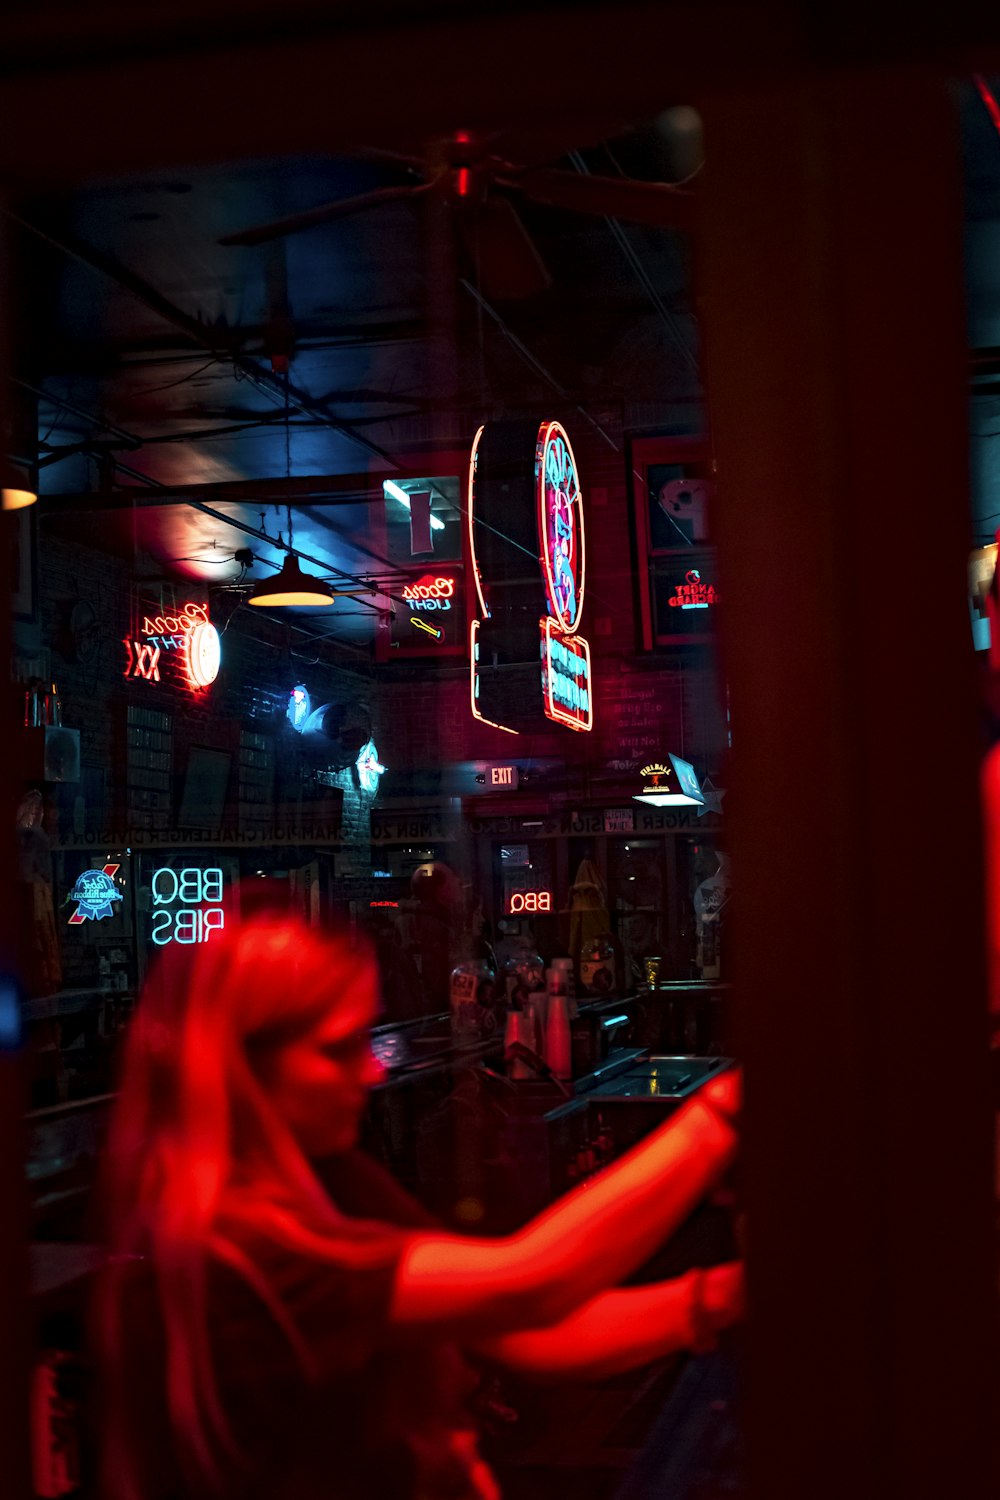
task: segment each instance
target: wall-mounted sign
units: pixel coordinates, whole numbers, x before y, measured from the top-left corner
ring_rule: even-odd
[[[541,622],[541,676],[546,717],[574,729],[589,730],[593,724],[593,701],[589,644],[583,637],[560,634],[551,618]]]
[[[486,766],[486,785],[492,789],[498,789],[517,790],[519,783],[519,770],[516,765],[508,764],[497,764]]]
[[[122,893],[115,884],[114,878],[120,867],[118,863],[107,863],[100,869],[84,870],[77,878],[66,901],[76,903],[76,909],[68,919],[69,925],[79,925],[88,920],[101,920],[114,915],[113,903],[123,900]]]
[[[635,829],[635,815],[632,809],[606,809],[603,814],[603,831],[610,834],[619,833],[631,834]]]
[[[714,585],[704,581],[698,569],[689,569],[685,575],[685,581],[674,585],[675,591],[669,600],[669,606],[686,610],[697,609],[706,609],[718,603],[718,593]]]
[[[447,564],[408,578],[393,590],[394,612],[381,639],[381,659],[402,655],[424,656],[462,654],[465,648],[466,612],[463,578],[456,566]]]
[[[212,933],[223,930],[225,923],[225,914],[221,904],[223,891],[223,873],[221,868],[190,867],[178,869],[168,866],[161,866],[152,872],[150,891],[152,908],[151,937],[155,945],[164,946],[172,942],[188,945],[207,942]]]
[[[418,611],[450,611],[455,594],[456,580],[450,576],[425,574],[415,582],[405,585],[402,591],[402,597],[409,605],[411,609]]]
[[[576,631],[581,620],[585,586],[585,547],[583,505],[578,472],[567,433],[558,422],[533,423],[518,420],[488,424],[477,432],[470,457],[468,495],[468,531],[477,610],[470,632],[470,702],[474,718],[512,733],[541,729],[545,719],[582,732],[594,727],[589,645]],[[525,555],[540,559],[537,576],[525,564]]]
[[[208,687],[217,679],[221,663],[221,642],[218,632],[208,619],[208,606],[189,602],[175,612],[144,616],[137,633],[124,639],[126,654],[125,677],[154,682],[170,679],[197,692]]]
[[[505,910],[508,915],[544,913],[552,912],[552,892],[548,890],[516,890],[508,894]]]
[[[692,764],[673,754],[669,754],[669,765],[660,759],[641,767],[642,790],[634,795],[634,800],[639,800],[655,806],[696,806],[703,811],[705,807],[705,799]]]

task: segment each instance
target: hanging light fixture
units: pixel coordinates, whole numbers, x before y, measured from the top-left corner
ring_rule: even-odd
[[[300,606],[315,608],[333,605],[336,596],[333,590],[325,581],[304,572],[294,552],[292,508],[290,498],[287,504],[287,553],[277,575],[257,583],[247,602],[254,606],[282,608]],[[290,436],[288,374],[285,370],[285,437],[286,479],[290,478]]]
[[[251,605],[271,607],[290,607],[294,606],[321,607],[332,605],[335,599],[334,592],[326,582],[303,571],[297,558],[290,552],[285,558],[278,573],[272,577],[258,582],[247,601]]]
[[[4,510],[17,510],[34,504],[37,500],[37,489],[33,488],[29,470],[26,466],[19,464],[8,458],[2,462],[2,483],[0,489],[2,496],[0,507]]]

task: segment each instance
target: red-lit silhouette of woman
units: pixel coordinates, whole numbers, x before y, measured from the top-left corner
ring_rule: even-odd
[[[598,1376],[622,1370],[682,1346],[701,1347],[740,1313],[740,1268],[721,1266],[667,1283],[612,1291],[683,1219],[731,1162],[736,1146],[737,1074],[721,1076],[638,1147],[513,1234],[486,1241],[441,1231],[355,1144],[368,1090],[382,1074],[368,1042],[379,999],[371,955],[287,918],[259,917],[219,934],[190,957],[185,973],[164,966],[148,985],[129,1038],[109,1152],[108,1186],[112,1249],[97,1308],[104,1364],[106,1495],[132,1500],[188,1500],[194,1496],[424,1500],[496,1500],[496,1481],[477,1452],[474,1424],[462,1407],[470,1386],[459,1350],[483,1352],[522,1371]]]

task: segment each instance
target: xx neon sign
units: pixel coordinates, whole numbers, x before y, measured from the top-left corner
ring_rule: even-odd
[[[187,602],[176,614],[145,615],[138,637],[124,639],[127,656],[124,676],[154,682],[161,682],[161,663],[164,667],[171,653],[176,653],[182,678],[191,689],[198,690],[208,687],[217,677],[221,663],[221,644],[218,632],[208,619],[208,606]]]

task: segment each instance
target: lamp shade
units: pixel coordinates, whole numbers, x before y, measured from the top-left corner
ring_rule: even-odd
[[[7,458],[2,465],[0,489],[0,507],[4,510],[15,510],[34,504],[37,499],[37,492],[27,467]]]
[[[335,594],[326,582],[304,572],[295,556],[287,554],[278,573],[272,577],[257,583],[247,602],[260,607],[324,607],[334,604]]]

